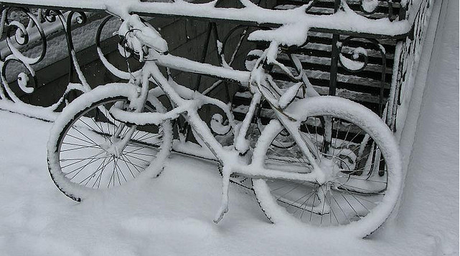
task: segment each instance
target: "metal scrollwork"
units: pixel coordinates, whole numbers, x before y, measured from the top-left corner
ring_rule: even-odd
[[[421,50],[427,30],[427,26],[426,25],[431,14],[432,0],[422,0],[419,6],[414,5],[414,1],[408,1],[409,15],[413,15],[414,22],[412,32],[407,39],[397,44],[395,58],[395,65],[397,65],[397,71],[394,75],[396,76],[392,83],[392,88],[390,106],[387,116],[390,121],[390,127],[396,132],[396,119],[398,108],[403,102],[404,97],[406,97],[405,92],[410,91],[410,77],[413,75],[414,69],[418,64],[417,56]],[[412,9],[417,6],[416,10]]]
[[[5,99],[9,99],[15,102],[22,102],[16,95],[12,88],[10,86],[6,77],[7,72],[7,68],[11,63],[17,70],[22,69],[22,71],[17,74],[17,84],[20,90],[25,93],[29,94],[33,93],[37,84],[37,79],[34,71],[30,65],[20,59],[16,58],[12,55],[9,55],[1,64],[1,71],[2,75],[1,77],[3,86],[1,91],[0,89],[0,94],[1,98]],[[17,63],[15,65],[12,63]]]
[[[384,15],[388,17],[392,21],[399,18],[400,20],[404,19],[406,7],[402,2],[397,1],[367,0],[360,0],[360,10],[364,15],[368,16],[379,13],[381,14],[380,16]],[[383,10],[379,7],[384,7],[386,6],[388,10]],[[399,11],[397,14],[396,12],[399,7]]]
[[[70,8],[65,6],[53,8],[42,5],[43,9],[29,8],[26,3],[19,1],[14,6],[1,5],[0,32],[1,37],[0,48],[0,104],[5,101],[23,104],[28,95],[32,98],[34,94],[38,92],[43,83],[37,79],[37,73],[40,79],[41,69],[57,61],[56,53],[61,49],[51,51],[47,48],[55,45],[54,38],[64,35],[65,40],[60,40],[66,47],[70,68],[68,73],[69,85],[60,99],[51,106],[42,108],[55,111],[71,89],[77,89],[84,92],[91,89],[82,71],[76,55],[75,42],[76,48],[81,48],[80,38],[76,37],[76,27],[83,25],[95,26],[101,21],[96,34],[96,47],[99,58],[107,69],[119,79],[131,80],[137,76],[139,64],[136,53],[130,51],[124,46],[123,35],[120,35],[120,43],[107,46],[103,41],[113,36],[120,24],[119,18],[109,15],[102,21],[103,14],[93,20],[89,12],[93,13],[107,11],[102,9],[86,9],[87,13],[77,8],[70,11],[60,10]],[[296,2],[303,4],[302,11],[319,14],[325,10],[337,12],[345,8],[372,19],[377,18],[387,17],[391,20],[406,18],[406,10],[411,6],[413,1],[385,0],[368,0],[350,1],[349,7],[346,0],[335,0],[324,5],[324,1],[314,0]],[[252,25],[256,25],[260,28],[265,23],[255,21],[235,27],[224,40],[218,43],[218,59],[222,65],[235,66],[240,63],[234,61],[239,49],[241,42],[245,40]],[[370,52],[366,47],[356,47],[349,43],[356,38],[348,38],[340,42],[338,58],[334,65],[338,63],[347,71],[352,73],[363,72],[369,66]],[[394,92],[394,97],[400,100],[402,84],[406,79],[408,62],[403,56],[399,60],[397,88]],[[231,3],[237,2],[238,8],[232,8],[234,12],[257,7],[260,1],[239,0]],[[375,45],[382,54],[382,94],[385,80],[385,50],[377,41],[368,40],[367,45]],[[400,47],[401,56],[413,55],[412,51],[413,47]],[[240,34],[239,40],[234,48],[229,36],[233,36]],[[137,10],[139,15],[153,16],[161,13],[150,13]],[[422,0],[426,5],[419,8],[424,10],[428,8],[431,0]],[[418,37],[421,27],[416,25],[414,36]],[[118,47],[119,54],[108,55],[115,49],[109,47]],[[217,1],[210,1],[210,5],[214,5],[216,10],[222,8],[217,6]],[[424,13],[415,14],[415,10],[409,14],[424,18]],[[178,12],[175,18],[188,16]],[[203,47],[203,56],[206,57],[207,47]],[[212,22],[214,17],[199,14],[209,18]],[[215,28],[211,28],[209,34],[213,33]],[[293,8],[287,5],[282,8]],[[188,17],[197,18],[194,14]],[[142,5],[143,1],[135,4]],[[119,58],[123,58],[120,65]],[[215,17],[217,21],[221,17]],[[273,25],[268,22],[267,26]]]
[[[91,89],[84,76],[80,68],[76,55],[72,37],[72,25],[75,23],[81,25],[87,22],[87,17],[85,13],[81,11],[71,11],[66,13],[66,17],[61,11],[55,10],[46,10],[47,14],[46,16],[51,18],[51,20],[55,21],[57,16],[60,21],[65,33],[65,37],[67,42],[67,46],[69,57],[69,83],[72,82],[72,78],[75,70],[77,72],[78,78],[82,84],[86,91]]]
[[[347,72],[354,73],[363,72],[361,71],[365,70],[369,63],[368,50],[372,49],[376,50],[380,53],[381,65],[381,72],[379,100],[379,112],[381,116],[383,114],[384,96],[385,83],[386,75],[386,52],[384,46],[380,44],[378,40],[370,38],[360,38],[352,36],[343,40],[339,45],[339,57],[338,59],[340,64]],[[346,48],[348,52],[344,52]]]
[[[343,68],[347,71],[351,73],[355,73],[364,70],[368,63],[368,54],[367,50],[362,47],[358,47],[346,54],[342,52],[343,46],[343,44],[341,44],[339,58],[339,62]]]
[[[368,38],[348,37],[340,43],[339,48],[339,62],[346,71],[353,73],[359,72],[365,69],[368,64],[368,49],[362,46],[358,46],[353,49],[349,46],[353,42],[357,40],[366,41],[372,45],[374,49],[376,49],[380,52],[382,59],[382,65],[386,64],[385,48],[375,39]],[[345,54],[345,48],[349,49]]]
[[[45,34],[40,22],[39,22],[38,18],[27,9],[23,8],[15,8],[11,10],[15,10],[26,14],[28,18],[27,24],[24,24],[19,21],[6,21],[5,25],[7,29],[6,32],[6,39],[7,45],[13,55],[20,60],[30,65],[36,64],[44,58],[46,54],[47,43]],[[29,35],[36,32],[38,32],[39,36],[42,46],[42,50],[38,56],[34,57],[25,56],[21,53],[20,49],[26,46],[30,43],[31,35]],[[4,14],[8,16],[8,11]]]
[[[22,100],[27,95],[33,95],[39,85],[35,69],[39,69],[49,64],[49,60],[45,61],[49,42],[47,37],[47,33],[55,33],[56,29],[55,22],[59,20],[63,29],[67,44],[67,48],[70,61],[70,68],[69,83],[72,76],[73,70],[76,70],[81,86],[70,83],[60,100],[48,106],[42,107],[44,111],[55,111],[64,100],[69,91],[74,90],[86,91],[90,89],[81,71],[77,61],[73,45],[71,32],[73,24],[83,24],[87,21],[87,17],[85,13],[80,11],[76,12],[74,11],[63,13],[59,10],[45,9],[31,9],[23,7],[3,7],[1,14],[0,34],[3,37],[0,58],[0,75],[1,79],[0,92],[0,101],[21,104],[19,105],[30,107],[31,105]]]
[[[6,31],[4,41],[7,47],[2,52],[0,59],[0,67],[2,86],[0,86],[0,98],[10,100],[14,102],[22,102],[15,93],[20,91],[11,88],[9,81],[16,81],[17,87],[22,93],[31,94],[38,83],[32,66],[40,62],[45,57],[46,53],[47,43],[45,34],[38,17],[28,9],[24,8],[7,8],[2,11],[2,28],[1,32]],[[39,41],[42,47],[34,47],[39,50],[33,51],[27,55],[22,53],[23,49],[28,49],[32,39],[36,45]],[[10,21],[7,17],[13,13],[18,16],[22,19]],[[7,71],[11,65],[13,72],[7,72]]]

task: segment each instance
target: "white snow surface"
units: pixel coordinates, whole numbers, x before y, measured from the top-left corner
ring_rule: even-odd
[[[458,255],[459,178],[458,153],[458,1],[448,1],[440,20],[430,63],[420,117],[412,129],[416,136],[412,152],[401,205],[397,215],[369,239],[358,239],[325,233],[300,226],[273,225],[268,222],[251,193],[246,193],[233,184],[230,189],[230,210],[223,221],[216,225],[212,221],[221,199],[221,178],[215,165],[208,163],[175,155],[167,161],[165,170],[158,179],[139,180],[109,192],[102,193],[81,203],[76,203],[67,198],[56,189],[48,174],[46,164],[46,147],[51,123],[38,120],[0,110],[0,255],[225,255],[431,255]]]
[[[426,246],[427,242],[433,242],[430,238],[413,233],[392,233],[384,229],[371,239],[354,239],[334,234],[320,233],[316,228],[314,232],[303,227],[276,225],[270,224],[260,210],[255,199],[235,186],[230,187],[230,211],[218,226],[211,221],[220,201],[221,179],[214,165],[200,161],[177,156],[173,156],[167,163],[167,167],[159,178],[138,181],[92,198],[81,203],[75,203],[60,193],[54,186],[46,170],[46,142],[51,124],[19,115],[0,111],[0,140],[0,250],[3,255],[187,255],[306,255],[382,255],[432,255],[433,248]],[[416,226],[424,226],[423,222],[414,222]]]
[[[433,250],[432,255],[459,255],[459,151],[459,63],[459,24],[458,15],[459,5],[458,1],[444,1],[442,6],[434,43],[434,47],[428,70],[418,70],[427,73],[426,86],[421,103],[420,116],[416,125],[415,141],[414,143],[405,184],[405,191],[398,217],[395,224],[408,233],[416,232],[420,238],[425,240]]]

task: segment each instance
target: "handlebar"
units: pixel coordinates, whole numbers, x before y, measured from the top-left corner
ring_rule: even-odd
[[[141,62],[144,61],[144,56],[150,54],[150,49],[160,54],[168,54],[168,46],[166,41],[165,41],[157,30],[147,23],[143,22],[138,15],[134,14],[129,16],[126,20],[124,20],[119,29],[118,33],[123,39],[123,45],[126,49],[134,51],[134,53],[138,54]]]

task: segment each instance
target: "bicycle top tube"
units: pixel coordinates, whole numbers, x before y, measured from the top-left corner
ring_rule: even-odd
[[[172,55],[173,54],[162,55],[164,54],[156,54],[154,60],[157,64],[174,69],[188,72],[195,73],[212,76],[224,79],[236,81],[240,83],[241,85],[246,86],[249,81],[250,77],[250,72],[231,69],[206,63],[202,63],[185,58]]]

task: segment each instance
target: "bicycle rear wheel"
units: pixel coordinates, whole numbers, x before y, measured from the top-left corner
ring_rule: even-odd
[[[372,233],[387,219],[398,200],[402,179],[398,148],[390,131],[377,115],[358,104],[347,100],[334,97],[317,97],[302,101],[300,108],[304,110],[297,128],[303,139],[310,142],[311,151],[316,155],[316,163],[328,174],[327,182],[323,185],[313,182],[290,181],[279,179],[263,179],[253,180],[253,187],[260,205],[268,218],[274,222],[292,221],[304,223],[311,226],[324,227],[331,229],[341,229],[359,237],[364,237]],[[254,162],[268,168],[294,172],[312,172],[311,162],[304,156],[296,142],[290,148],[281,148],[276,145],[277,138],[281,136],[286,140],[284,127],[276,120],[271,122],[261,135],[254,153]]]
[[[51,176],[57,187],[66,195],[76,201],[80,201],[96,191],[103,189],[108,189],[122,185],[142,175],[155,176],[160,174],[165,160],[171,148],[172,132],[171,125],[168,120],[159,125],[149,125],[137,126],[119,121],[113,118],[109,112],[110,108],[115,105],[119,108],[129,110],[130,98],[133,93],[125,83],[122,91],[114,85],[99,87],[81,96],[71,103],[60,115],[52,129],[48,147],[48,165]],[[146,104],[143,111],[158,112],[163,112],[164,108],[159,102],[153,101]],[[127,143],[123,143],[124,138],[129,139]]]

